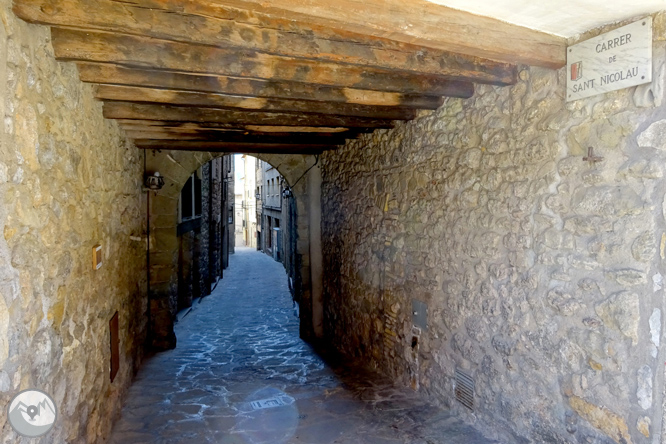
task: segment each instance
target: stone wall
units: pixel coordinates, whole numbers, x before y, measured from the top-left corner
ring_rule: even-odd
[[[211,161],[201,167],[201,180],[202,190],[201,194],[202,200],[202,218],[201,231],[198,237],[198,243],[196,251],[199,263],[199,295],[202,296],[210,294],[211,286],[211,281],[215,278],[210,273],[210,243],[211,231],[214,227],[211,224],[214,216],[212,212],[210,199],[211,195]]]
[[[347,355],[358,357],[485,426],[486,431],[505,442],[562,443],[649,443],[660,435],[664,356],[662,338],[666,236],[666,179],[666,110],[663,106],[664,66],[663,15],[655,19],[654,83],[565,104],[565,70],[522,69],[516,86],[501,88],[478,86],[473,99],[449,99],[440,109],[390,130],[378,131],[322,156],[325,333],[330,341]],[[455,369],[468,373],[476,381],[473,414],[454,399]],[[427,327],[412,327],[413,299],[427,304]],[[582,160],[590,146],[604,160],[593,166]]]
[[[298,277],[297,238],[296,203],[292,194],[284,195],[282,191],[291,187],[280,174],[268,163],[259,160],[256,171],[257,187],[261,187],[261,198],[257,203],[257,219],[260,232],[258,249],[273,257],[273,249],[268,247],[269,242],[268,237],[272,235],[272,231],[268,224],[268,215],[273,220],[277,219],[281,231],[280,260],[283,264],[289,280],[289,288],[295,302],[299,302],[300,288]],[[278,196],[268,197],[270,187],[266,182],[275,179],[279,182]],[[275,221],[271,224],[275,227]]]
[[[191,306],[194,298],[200,296],[200,294],[195,295],[195,275],[197,277],[196,282],[197,284],[199,275],[198,258],[194,248],[197,243],[197,232],[193,230],[181,234],[178,238],[179,249],[178,264],[178,292],[171,304],[172,315],[175,315],[178,311]],[[196,292],[200,291],[198,285],[196,285]]]
[[[221,239],[223,235],[221,231],[225,228],[222,223],[222,215],[228,203],[223,197],[222,172],[223,158],[216,158],[205,164],[195,174],[201,175],[201,182],[195,182],[194,186],[200,188],[194,192],[201,194],[201,213],[197,218],[184,220],[178,226],[178,242],[179,246],[178,267],[178,294],[171,306],[173,316],[181,310],[192,306],[193,300],[210,294],[214,285],[222,275],[221,267],[223,254]],[[192,192],[191,188],[187,187],[185,192]]]
[[[48,28],[29,25],[15,18],[11,11],[11,0],[1,0],[0,5],[0,109],[3,121],[0,130],[0,349],[0,405],[4,410],[11,397],[23,389],[38,388],[50,393],[57,404],[59,417],[55,429],[38,442],[85,444],[103,442],[140,360],[145,331],[146,291],[145,242],[141,242],[145,221],[145,202],[142,198],[142,162],[139,151],[125,141],[115,123],[102,119],[101,103],[94,101],[91,88],[79,82],[74,64],[57,63],[54,58]],[[114,382],[110,382],[109,320],[117,310],[120,317],[120,370]],[[32,442],[13,433],[3,413],[0,417],[0,441],[4,443]],[[92,247],[102,244],[103,266],[97,271],[92,270]]]
[[[234,223],[235,188],[234,179],[234,160],[233,155],[227,155],[223,157],[223,169],[222,173],[223,189],[223,194],[226,190],[225,198],[227,203],[222,213],[222,222],[224,226],[222,233],[223,238],[222,243],[223,252],[222,257],[222,265],[225,270],[229,264],[229,255],[234,253],[235,248]],[[231,216],[231,223],[228,222]]]
[[[283,228],[282,239],[284,247],[283,263],[289,280],[289,286],[292,296],[295,300],[300,293],[297,276],[299,267],[298,262],[297,247],[297,215],[295,202],[293,196],[283,199],[282,216],[282,226]]]
[[[221,230],[223,226],[222,221],[222,216],[223,208],[228,204],[223,200],[221,174],[222,170],[223,158],[217,158],[210,162],[215,165],[211,170],[211,180],[210,185],[211,187],[210,200],[211,213],[209,245],[210,256],[209,273],[211,277],[211,285],[214,285],[218,278],[222,277],[221,257],[222,253]]]

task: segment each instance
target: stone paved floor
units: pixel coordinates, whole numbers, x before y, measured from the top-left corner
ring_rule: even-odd
[[[349,370],[335,372],[298,337],[298,323],[294,313],[283,267],[264,254],[239,247],[216,290],[177,324],[178,348],[151,357],[144,365],[131,389],[120,419],[115,426],[110,440],[112,444],[170,443],[269,444],[297,443],[382,444],[414,443],[483,444],[491,443],[444,411],[431,407],[411,390],[391,388],[390,381]]]

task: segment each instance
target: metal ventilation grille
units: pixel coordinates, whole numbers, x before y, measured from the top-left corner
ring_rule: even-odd
[[[460,369],[456,369],[455,374],[455,387],[454,387],[456,399],[467,408],[473,411],[474,405],[474,392],[475,384],[473,378],[467,373]]]

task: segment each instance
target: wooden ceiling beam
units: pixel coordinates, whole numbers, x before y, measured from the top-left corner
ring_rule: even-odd
[[[286,154],[317,154],[327,150],[333,149],[335,145],[319,145],[288,143],[247,143],[225,142],[189,141],[165,141],[143,140],[135,140],[134,142],[137,148],[144,149],[171,150],[217,152],[242,153],[263,153]]]
[[[326,102],[349,103],[361,105],[388,106],[396,106],[406,108],[437,109],[444,103],[442,97],[356,89],[352,88],[340,88],[295,82],[284,82],[222,76],[196,75],[165,71],[123,67],[116,64],[77,62],[81,81],[92,83],[128,86],[137,86],[176,90],[234,95],[238,96],[272,98],[291,100],[313,100]],[[443,96],[461,98],[470,98],[474,92],[474,85],[468,82],[450,80],[441,82],[440,89]]]
[[[141,125],[120,125],[127,133],[149,133],[157,138],[163,138],[168,139],[176,136],[200,138],[202,137],[213,138],[224,138],[240,136],[292,138],[315,137],[322,139],[331,139],[342,140],[353,138],[359,134],[359,131],[334,132],[327,132],[323,131],[315,132],[302,132],[296,131],[274,132],[232,130],[210,129],[199,129]],[[139,138],[151,138],[149,137],[136,137]]]
[[[147,120],[134,120],[118,119],[116,120],[125,130],[145,131],[154,131],[159,130],[180,132],[195,131],[236,132],[265,134],[278,133],[298,133],[302,134],[315,133],[319,133],[352,137],[361,132],[371,132],[376,128],[355,128],[333,127],[315,127],[281,126],[243,125],[209,122],[189,122],[169,121]]]
[[[107,101],[123,101],[127,102],[169,104],[173,105],[260,111],[292,112],[310,114],[327,114],[345,116],[366,117],[395,120],[412,120],[416,114],[416,110],[396,107],[361,105],[327,102],[257,98],[253,98],[216,94],[180,91],[148,88],[107,85],[97,85],[95,94],[96,98]]]
[[[52,39],[56,58],[65,61],[82,61],[112,63],[131,67],[148,68],[194,74],[206,74],[314,84],[410,94],[442,95],[450,88],[446,83],[451,77],[420,74],[314,60],[300,59],[249,51],[173,42],[134,36],[93,31],[88,32],[52,27]],[[515,72],[506,81],[513,82]]]
[[[112,119],[146,120],[188,122],[206,122],[239,126],[255,125],[274,126],[321,127],[379,128],[391,128],[395,125],[392,120],[317,114],[295,114],[275,112],[244,111],[148,104],[140,104],[129,102],[105,102],[103,108],[104,117]]]
[[[321,145],[341,145],[345,143],[346,138],[338,136],[322,135],[315,133],[306,134],[300,133],[253,134],[249,134],[241,132],[233,133],[210,132],[182,133],[155,131],[144,131],[126,130],[127,136],[132,139],[137,140],[172,141],[194,141],[250,143],[278,143],[283,144],[287,143]]]
[[[278,18],[259,12],[253,3],[239,3],[243,8],[223,2],[192,0],[179,1],[149,0],[116,1],[110,0],[15,0],[14,12],[20,17],[30,22],[88,30],[98,30],[151,37],[159,39],[261,52],[289,57],[314,59],[395,70],[468,78],[480,83],[504,84],[515,82],[515,67],[507,64],[430,48],[425,45],[414,45],[362,33],[350,32],[344,29],[328,29],[314,23],[306,15],[297,21],[290,17]]]
[[[561,37],[505,22],[494,18],[482,16],[421,0],[270,0],[210,0],[214,3],[248,9],[257,14],[264,14],[277,18],[305,21],[312,26],[323,26],[369,36],[389,39],[405,43],[514,64],[524,64],[554,69],[558,69],[566,65],[566,39]]]

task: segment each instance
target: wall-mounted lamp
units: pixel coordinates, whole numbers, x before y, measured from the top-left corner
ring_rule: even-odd
[[[148,189],[156,191],[161,189],[165,185],[164,179],[159,172],[156,172],[152,175],[147,175],[145,179],[145,185]]]
[[[293,194],[291,188],[287,187],[283,189],[282,193],[282,197],[284,198],[288,198],[292,196]]]

